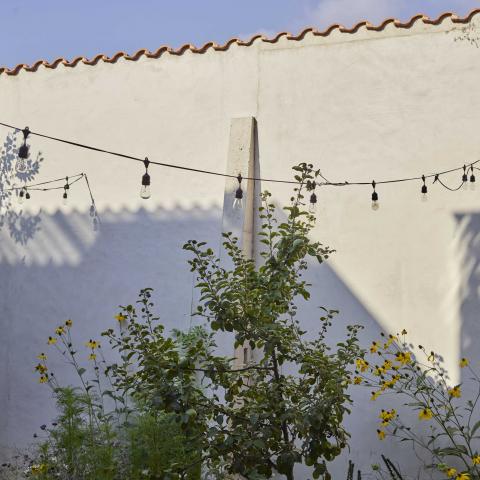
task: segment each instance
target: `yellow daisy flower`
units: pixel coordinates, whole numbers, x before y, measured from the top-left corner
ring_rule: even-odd
[[[380,440],[384,440],[386,435],[385,436],[385,432],[382,430],[377,430],[377,435]]]
[[[396,357],[397,361],[401,364],[404,365],[408,364],[412,362],[411,357],[411,353],[409,352],[397,352]]]
[[[89,360],[93,361],[96,360],[96,355],[95,353],[91,353],[89,356]]]
[[[451,478],[456,476],[457,474],[457,470],[455,468],[451,467],[447,468],[446,468],[445,472],[448,477]]]
[[[126,320],[126,316],[122,315],[124,314],[119,314],[114,317],[119,323],[125,322],[124,321]]]
[[[372,392],[371,399],[373,401],[375,400],[380,396],[381,392],[382,391],[378,391],[376,392]]]
[[[362,380],[362,378],[357,376],[355,377],[354,378],[353,382],[356,386],[357,385],[361,384]]]
[[[48,342],[46,342],[50,345],[53,345],[57,343],[57,339],[53,337],[49,336],[48,338]]]
[[[91,339],[89,341],[85,343],[85,345],[93,350],[100,347],[100,344],[97,342]]]
[[[55,333],[58,335],[63,335],[61,334],[65,333],[65,330],[63,326],[60,326],[55,329]]]
[[[451,397],[460,398],[461,396],[461,390],[459,385],[458,385],[454,387],[453,388],[448,390],[448,392]]]
[[[359,371],[360,369],[360,372],[364,372],[368,369],[369,363],[366,361],[360,358],[356,360],[356,366]]]
[[[480,464],[480,455],[476,454],[472,459],[472,462],[475,466],[476,465]]]
[[[39,383],[47,383],[48,379],[49,378],[45,375],[41,375],[39,379]]]
[[[43,374],[47,372],[48,370],[47,366],[39,363],[39,364],[35,366],[35,371],[40,372],[38,373]]]
[[[421,420],[430,420],[433,416],[433,414],[430,408],[423,408],[419,413],[418,418]]]
[[[74,322],[70,319],[66,320],[65,324],[68,328],[72,327],[73,323]]]
[[[468,480],[470,479],[470,475],[466,472],[458,474],[455,478],[457,480]]]
[[[372,353],[372,354],[377,352],[378,350],[378,346],[377,342],[373,341],[371,346],[370,349],[370,353]]]
[[[47,358],[47,356],[43,353],[40,354],[36,357],[41,360],[46,360]]]
[[[462,358],[459,364],[460,367],[463,368],[467,367],[469,364],[469,360],[465,358]]]

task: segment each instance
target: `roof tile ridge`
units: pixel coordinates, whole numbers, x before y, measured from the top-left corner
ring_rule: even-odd
[[[122,51],[116,53],[109,57],[104,54],[99,54],[90,59],[79,56],[70,61],[62,57],[58,58],[51,62],[44,60],[39,60],[31,65],[19,64],[12,68],[0,67],[0,75],[5,74],[11,76],[16,75],[22,70],[33,72],[37,71],[42,65],[50,69],[55,69],[61,64],[67,67],[74,67],[80,62],[91,67],[101,61],[108,63],[115,63],[121,58],[131,61],[135,61],[144,56],[148,58],[158,58],[165,52],[175,55],[181,55],[187,51],[201,54],[206,52],[210,49],[217,51],[227,51],[233,43],[242,46],[250,46],[257,40],[268,43],[276,43],[283,37],[292,41],[298,41],[303,39],[307,33],[311,33],[315,36],[321,36],[325,37],[331,34],[335,29],[343,33],[355,34],[362,26],[371,31],[383,31],[387,25],[393,23],[396,28],[409,29],[420,19],[424,24],[439,25],[447,18],[451,19],[452,23],[469,23],[475,15],[480,13],[480,8],[472,9],[465,17],[460,17],[451,12],[444,12],[434,19],[422,14],[413,15],[409,20],[403,22],[394,18],[388,18],[378,25],[374,25],[367,21],[362,21],[349,28],[339,24],[333,24],[321,31],[311,27],[306,28],[297,35],[286,32],[280,32],[271,39],[258,33],[247,40],[242,40],[238,38],[232,38],[221,46],[211,41],[200,47],[187,43],[176,49],[166,46],[162,46],[152,52],[146,49],[140,49],[132,55]]]

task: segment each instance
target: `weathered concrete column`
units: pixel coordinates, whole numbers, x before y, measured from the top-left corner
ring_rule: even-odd
[[[222,232],[231,232],[238,237],[244,255],[250,259],[254,259],[254,228],[255,182],[244,179],[241,184],[243,192],[243,209],[233,209],[233,203],[238,185],[238,181],[234,178],[227,178],[225,184]],[[251,117],[232,119],[231,123],[229,147],[226,173],[233,175],[240,174],[244,177],[254,177],[255,169],[255,119]],[[252,352],[249,346],[245,345],[235,349],[235,366],[240,366],[252,360]],[[221,252],[222,261],[228,261],[222,247]]]

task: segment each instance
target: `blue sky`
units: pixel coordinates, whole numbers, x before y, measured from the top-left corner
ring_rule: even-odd
[[[12,66],[18,63],[30,63],[39,59],[51,60],[60,56],[71,58],[80,55],[90,57],[98,53],[111,54],[120,50],[131,53],[141,48],[155,49],[164,44],[176,46],[186,43],[200,45],[211,40],[221,43],[234,36],[245,38],[259,32],[269,35],[286,30],[295,33],[307,26],[324,27],[332,23],[341,23],[348,27],[365,18],[375,24],[388,17],[406,19],[419,12],[434,16],[445,11],[454,11],[462,16],[474,8],[480,7],[480,0],[12,0],[0,0],[0,66]]]

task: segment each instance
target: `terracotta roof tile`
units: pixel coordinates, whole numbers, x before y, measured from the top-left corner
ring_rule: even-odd
[[[367,21],[362,21],[350,28],[337,24],[333,24],[321,32],[313,28],[306,28],[296,36],[286,32],[278,33],[274,38],[267,38],[262,35],[256,35],[246,41],[236,38],[229,39],[223,46],[210,41],[201,47],[196,47],[190,44],[186,44],[176,49],[167,46],[163,46],[152,52],[146,49],[141,49],[132,55],[120,51],[109,57],[104,54],[99,54],[90,59],[80,56],[70,61],[64,58],[58,58],[51,62],[40,60],[31,65],[19,64],[12,68],[0,67],[0,74],[16,75],[22,70],[33,72],[37,71],[40,66],[54,70],[60,63],[66,67],[74,67],[80,62],[87,65],[95,65],[99,62],[114,63],[121,58],[131,61],[135,61],[144,56],[148,58],[159,58],[162,54],[181,55],[187,51],[201,55],[210,49],[217,51],[227,51],[233,43],[242,46],[250,46],[257,40],[267,43],[277,43],[282,36],[291,41],[301,41],[307,33],[311,33],[315,36],[327,37],[336,29],[343,33],[354,34],[362,27],[372,31],[383,31],[387,25],[391,24],[400,29],[409,29],[419,21],[431,25],[438,25],[448,18],[454,23],[469,23],[474,15],[480,13],[480,9],[475,9],[465,16],[460,18],[456,14],[449,12],[444,13],[435,19],[431,19],[427,16],[420,14],[413,16],[410,20],[403,22],[393,18],[386,19],[379,25],[373,25]]]

